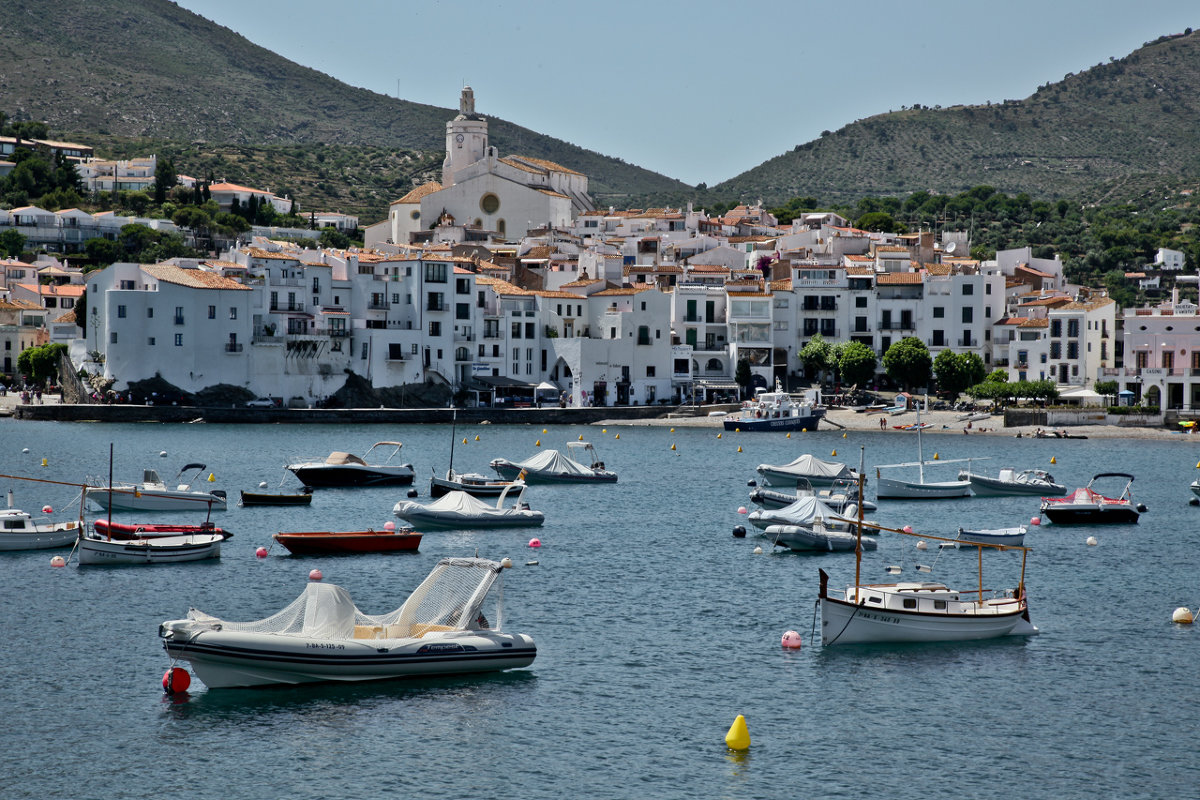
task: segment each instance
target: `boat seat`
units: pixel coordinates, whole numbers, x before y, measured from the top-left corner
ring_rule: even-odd
[[[383,637],[384,627],[377,625],[373,626],[365,625],[354,625],[354,639],[378,639]]]
[[[456,630],[453,627],[444,625],[414,623],[411,627],[409,635],[414,638],[421,638],[426,634],[432,632],[442,632]]]

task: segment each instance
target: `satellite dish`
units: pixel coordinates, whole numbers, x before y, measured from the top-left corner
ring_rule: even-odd
[[[957,242],[952,241],[945,246],[945,252],[952,255],[955,251],[957,246]]]

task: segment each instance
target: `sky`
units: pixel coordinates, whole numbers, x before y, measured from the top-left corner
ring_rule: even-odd
[[[1028,97],[1041,85],[1129,53],[1162,35],[1200,27],[1200,5],[1193,0],[926,0],[905,4],[875,0],[840,3],[793,0],[755,4],[719,0],[493,0],[340,0],[175,0],[181,6],[233,30],[260,46],[352,85],[411,101],[455,109],[463,85],[474,88],[477,111],[693,184],[717,184],[797,146],[857,120],[911,105],[981,104]]]

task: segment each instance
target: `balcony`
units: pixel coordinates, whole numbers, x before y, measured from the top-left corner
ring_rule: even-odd
[[[285,303],[276,301],[270,304],[269,311],[274,312],[303,312],[305,309],[305,303],[298,301],[294,301]]]
[[[227,353],[239,353],[243,352],[243,343],[229,342],[224,345],[224,351]]]
[[[383,300],[373,300],[368,302],[367,307],[370,310],[386,310],[390,308],[390,302]]]
[[[444,302],[439,303],[437,302],[428,302],[424,310],[432,312],[443,312],[449,310],[449,304]]]
[[[915,330],[915,323],[910,320],[902,320],[898,322],[881,322],[879,326],[879,330],[884,331],[901,331],[906,330],[910,331]]]
[[[174,315],[174,325],[185,325],[185,319],[183,315]]]

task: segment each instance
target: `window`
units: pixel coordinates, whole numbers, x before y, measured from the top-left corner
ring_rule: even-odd
[[[425,271],[425,282],[447,283],[447,263],[427,263],[424,265]]]
[[[183,333],[176,333],[174,339],[174,345],[178,347],[183,347]]]
[[[368,354],[368,342],[363,342],[361,346],[360,352],[360,356],[361,360],[367,360]]]
[[[932,346],[939,347],[945,346],[945,341],[944,330],[938,329],[932,331]]]
[[[208,319],[216,319],[216,305],[208,305]]]
[[[184,307],[180,306],[175,308],[174,322],[176,325],[180,325],[184,324]]]
[[[1051,341],[1050,346],[1050,357],[1056,359],[1060,359],[1062,350],[1060,341]]]
[[[651,343],[650,339],[648,326],[638,326],[637,333],[637,345],[648,345]]]
[[[237,307],[230,307],[229,312],[229,320],[237,320]]]
[[[945,317],[945,307],[933,307],[933,317],[939,319]]]
[[[1067,346],[1067,359],[1077,359],[1079,356],[1079,345],[1077,341],[1068,341]],[[1164,362],[1163,366],[1166,367],[1172,366],[1166,362],[1174,354],[1168,351],[1164,353]]]
[[[470,290],[470,281],[466,278],[457,278],[455,282],[456,288],[455,290],[457,294],[469,294]]]
[[[440,321],[429,321],[429,335],[432,337],[441,337],[441,325]]]
[[[500,198],[495,194],[490,192],[483,195],[480,200],[479,205],[481,211],[486,214],[494,214],[500,209]]]
[[[118,333],[115,331],[110,332],[110,343],[115,344],[118,342]]]
[[[427,303],[426,310],[431,311],[442,311],[446,309],[442,293],[438,292],[429,292],[427,295]]]
[[[1067,337],[1079,337],[1079,319],[1069,319],[1067,323]]]
[[[391,298],[391,302],[394,304],[399,304],[399,292],[395,293],[392,293]]]
[[[154,316],[154,311],[153,307],[148,307],[147,310],[147,318],[153,318]]]
[[[868,304],[868,298],[864,296],[859,296],[855,298],[855,308],[866,308]]]
[[[461,320],[467,320],[471,318],[470,311],[470,303],[455,303],[455,318]]]
[[[511,334],[510,338],[515,339],[520,339],[522,327],[520,322],[515,321],[511,323]]]
[[[126,313],[126,305],[118,305],[117,310],[117,318],[126,318],[127,314]]]
[[[965,283],[962,287],[962,295],[967,296],[973,295],[974,291],[974,285],[969,283]]]
[[[973,322],[973,308],[969,307],[963,307],[962,310],[962,321],[964,324]]]
[[[536,339],[536,323],[528,322],[525,325],[525,339]]]
[[[155,337],[148,337],[148,346],[152,347],[156,345],[156,341]]]

